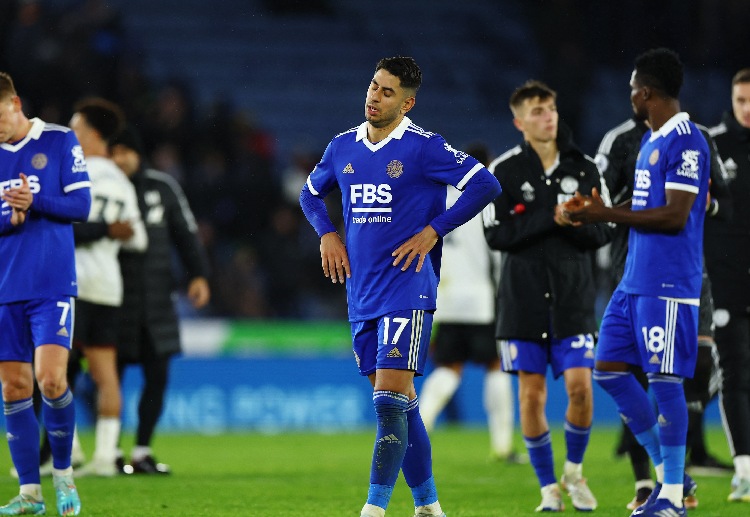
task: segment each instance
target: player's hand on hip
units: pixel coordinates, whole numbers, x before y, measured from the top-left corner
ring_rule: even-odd
[[[416,268],[416,272],[420,272],[426,256],[430,252],[437,242],[439,237],[436,231],[429,225],[417,234],[413,236],[396,249],[392,254],[395,259],[392,265],[396,268],[401,261],[405,259],[404,263],[400,270],[406,271],[414,260],[419,256]]]
[[[331,279],[332,283],[344,283],[346,278],[350,278],[351,274],[348,256],[345,246],[336,232],[329,232],[321,237],[320,249],[324,276]]]

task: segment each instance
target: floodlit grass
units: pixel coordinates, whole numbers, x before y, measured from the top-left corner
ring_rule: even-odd
[[[159,459],[171,464],[174,472],[171,476],[125,476],[112,479],[82,478],[77,482],[83,501],[83,516],[230,516],[293,517],[297,516],[358,517],[367,491],[373,432],[361,432],[341,435],[311,434],[288,434],[272,436],[253,434],[234,434],[214,436],[178,435],[158,435],[155,446]],[[433,436],[434,469],[441,502],[449,517],[476,517],[532,515],[540,499],[537,483],[530,465],[509,465],[487,462],[488,438],[484,429],[440,428]],[[625,505],[633,496],[633,480],[627,460],[612,457],[617,435],[616,430],[597,428],[592,436],[583,471],[600,504],[595,516],[628,516]],[[689,513],[696,517],[729,517],[750,515],[750,504],[726,502],[731,477],[700,477],[699,482],[699,508]],[[413,513],[411,494],[400,477],[387,516],[411,517]],[[708,431],[710,450],[728,460],[727,446],[721,430],[713,428]],[[17,481],[5,474],[0,480],[0,500],[9,499],[17,493]],[[564,457],[561,425],[553,429],[558,477]],[[48,504],[48,515],[56,515],[51,480],[44,479],[43,488]],[[7,446],[0,449],[0,467],[6,472],[10,465]],[[94,446],[92,434],[83,434],[84,448],[90,452]],[[129,436],[122,442],[129,447],[133,438]],[[566,513],[575,513],[568,501]],[[517,435],[518,449],[523,448]]]

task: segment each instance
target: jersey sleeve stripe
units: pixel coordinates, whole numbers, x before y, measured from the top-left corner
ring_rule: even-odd
[[[308,188],[313,195],[318,196],[319,196],[319,192],[314,188],[310,179],[310,177],[309,175],[306,181]]]
[[[693,193],[698,194],[699,190],[698,186],[691,185],[675,182],[665,182],[665,189],[679,190]]]
[[[483,164],[477,163],[462,179],[456,186],[457,190],[458,189],[462,191],[466,184],[477,172],[483,168]]]
[[[91,185],[91,181],[82,181],[80,182],[72,183],[64,187],[63,190],[66,193],[83,188],[90,188],[92,184]]]

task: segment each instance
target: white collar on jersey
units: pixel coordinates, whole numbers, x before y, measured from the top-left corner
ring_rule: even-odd
[[[31,119],[32,125],[26,136],[21,140],[13,144],[3,143],[1,144],[2,148],[14,152],[22,148],[26,143],[32,139],[37,140],[41,135],[45,126],[45,122],[38,118]]]
[[[658,137],[665,137],[681,123],[685,122],[690,120],[690,115],[686,112],[680,112],[671,117],[657,132],[653,132],[649,140],[651,142],[655,141]]]
[[[356,141],[362,140],[371,150],[376,150],[380,148],[391,139],[400,139],[402,138],[411,122],[409,118],[405,116],[397,127],[384,139],[374,144],[367,139],[367,129],[368,123],[364,122],[357,128]]]

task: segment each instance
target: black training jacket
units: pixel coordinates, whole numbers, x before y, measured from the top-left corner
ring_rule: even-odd
[[[165,173],[150,169],[137,171],[131,178],[136,190],[140,210],[147,231],[149,243],[145,253],[119,252],[124,288],[124,295],[119,325],[118,351],[120,360],[124,362],[140,362],[147,354],[170,355],[181,350],[178,322],[172,295],[178,286],[173,269],[172,252],[176,251],[188,279],[208,275],[208,267],[202,247],[198,239],[196,224],[182,190],[176,181]],[[148,342],[153,347],[146,347]]]
[[[735,312],[750,313],[750,130],[741,126],[731,113],[725,113],[721,124],[710,129],[723,163],[731,198],[733,202],[733,213],[731,219],[726,221],[707,218],[705,225],[704,253],[712,286],[715,307]]]
[[[600,223],[575,227],[560,227],[553,220],[555,206],[571,197],[577,191],[590,195],[593,186],[602,191],[599,172],[594,162],[574,145],[567,129],[561,123],[557,138],[561,161],[550,176],[546,176],[538,155],[526,142],[508,151],[491,163],[489,168],[500,182],[503,192],[484,211],[485,236],[490,247],[503,252],[497,303],[498,312],[496,334],[498,338],[507,339],[543,340],[551,337],[562,338],[585,333],[595,333],[597,329],[594,310],[596,291],[594,275],[596,249],[608,242],[613,231],[607,223]]]

